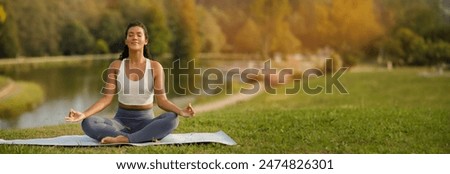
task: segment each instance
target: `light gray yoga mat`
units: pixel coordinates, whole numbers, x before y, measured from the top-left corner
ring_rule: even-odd
[[[26,139],[6,140],[0,139],[0,144],[10,144],[33,145],[56,146],[108,146],[121,145],[144,146],[156,145],[179,144],[204,143],[219,143],[227,145],[236,145],[237,143],[223,131],[219,131],[214,133],[189,133],[171,134],[159,141],[154,142],[138,143],[109,144],[101,144],[97,141],[85,135],[69,135],[50,138]]]

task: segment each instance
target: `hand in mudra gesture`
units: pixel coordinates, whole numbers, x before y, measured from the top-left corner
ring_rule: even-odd
[[[65,120],[69,122],[77,122],[82,120],[87,117],[81,112],[76,111],[72,109],[71,109],[67,117],[65,117]]]
[[[190,102],[188,105],[188,106],[180,111],[179,115],[185,117],[190,118],[195,116],[195,112]]]

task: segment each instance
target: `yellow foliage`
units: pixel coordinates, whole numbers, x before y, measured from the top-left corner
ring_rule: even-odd
[[[302,1],[298,5],[298,9],[295,28],[298,30],[293,32],[296,33],[304,43],[313,48],[318,47],[330,46],[337,49],[344,47],[350,47],[354,49],[359,49],[367,44],[374,39],[384,34],[384,29],[377,18],[373,0],[339,0],[325,1]]]
[[[4,6],[0,4],[0,23],[4,23],[6,20],[7,15],[3,7]]]
[[[374,5],[372,0],[363,1],[357,0],[334,0],[331,9],[331,16],[337,29],[336,38],[337,41],[344,41],[351,46],[357,47],[361,45],[365,44],[369,42],[373,39],[383,34],[383,28],[378,22],[374,13]]]
[[[260,30],[257,24],[251,19],[247,19],[247,20],[240,30],[236,33],[235,38],[234,36],[235,49],[239,51],[250,52],[256,52],[259,50],[261,42],[262,42],[262,35]]]
[[[293,53],[298,52],[301,45],[301,43],[294,35],[291,31],[289,25],[289,23],[285,22],[281,22],[278,27],[275,28],[275,31],[273,39],[271,43],[271,51],[275,52],[278,51],[282,53]]]

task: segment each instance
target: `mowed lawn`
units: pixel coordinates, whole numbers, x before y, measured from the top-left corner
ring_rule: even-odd
[[[216,111],[199,114],[197,118],[191,119],[181,118],[180,127],[175,131],[179,133],[190,132],[213,132],[222,130],[232,137],[239,145],[233,146],[227,146],[219,144],[200,144],[140,147],[123,146],[119,147],[78,147],[74,148],[38,146],[0,145],[0,153],[264,153],[293,153],[297,154],[322,153],[395,153],[431,153],[446,154],[450,153],[450,76],[420,76],[422,69],[401,69],[392,71],[350,72],[343,75],[340,80],[350,94],[340,94],[334,87],[334,93],[330,94],[322,93],[315,95],[309,95],[302,91],[294,95],[283,95],[284,88],[291,88],[293,84],[278,87],[278,95],[264,94],[245,102]],[[19,130],[0,130],[0,139],[10,139],[48,137],[70,134],[83,134],[78,124],[67,124],[59,126]],[[320,78],[310,81],[310,87],[324,86],[325,78]]]

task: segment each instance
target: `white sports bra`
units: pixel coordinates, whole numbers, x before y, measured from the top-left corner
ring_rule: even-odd
[[[117,82],[118,98],[119,102],[126,105],[147,105],[153,103],[154,91],[154,81],[151,66],[150,60],[146,58],[146,66],[144,74],[142,78],[137,81],[130,80],[125,74],[125,66],[124,62],[130,59],[122,59],[117,78]]]

